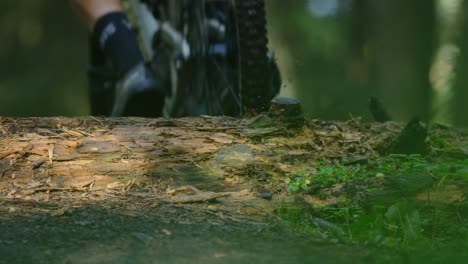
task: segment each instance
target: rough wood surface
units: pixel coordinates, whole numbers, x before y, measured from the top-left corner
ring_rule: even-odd
[[[288,174],[294,171],[314,168],[317,161],[344,164],[362,163],[392,150],[406,125],[394,122],[378,123],[366,123],[357,118],[342,122],[306,120],[301,128],[290,129],[268,116],[258,116],[252,119],[246,120],[223,117],[209,117],[174,119],[117,118],[12,118],[0,117],[0,211],[11,213],[21,209],[23,214],[29,210],[57,210],[59,215],[68,209],[79,204],[102,201],[131,203],[135,206],[156,206],[161,203],[202,205],[209,209],[224,209],[251,215],[259,215],[270,212],[286,198],[280,195],[288,192],[285,181]],[[452,147],[443,149],[432,147],[431,155],[438,155],[438,150],[455,157],[466,157],[467,133],[436,125],[429,128],[429,137],[444,137]],[[12,207],[16,202],[23,204],[19,207]],[[30,207],[24,206],[25,202],[31,202]]]
[[[256,189],[250,180],[254,179],[258,182],[273,177],[280,179],[295,169],[312,164],[319,160],[349,164],[363,161],[389,148],[405,125],[397,123],[371,124],[355,119],[344,122],[327,122],[316,120],[307,120],[303,128],[291,131],[276,122],[256,127],[257,120],[243,120],[224,117],[209,117],[174,119],[119,118],[115,119],[86,117],[82,118],[8,118],[2,117],[0,123],[0,200],[14,200],[46,202],[77,198],[89,201],[119,197],[145,197],[171,203],[193,203],[217,200],[244,202],[250,199],[258,206],[268,202],[255,193],[265,191]],[[272,193],[281,193],[284,184],[261,187]],[[172,192],[182,186],[192,186],[200,191],[195,192],[189,188],[182,192]]]

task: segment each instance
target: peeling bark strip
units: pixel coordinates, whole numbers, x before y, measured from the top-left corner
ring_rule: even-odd
[[[210,117],[170,119],[116,118],[0,118],[0,197],[28,197],[32,199],[45,199],[43,194],[57,191],[84,192],[118,192],[126,194],[136,190],[140,192],[157,192],[170,187],[193,185],[204,191],[226,192],[252,174],[262,174],[262,168],[268,170],[267,174],[281,177],[300,166],[314,164],[316,160],[337,161],[347,164],[364,161],[371,157],[387,151],[398,137],[404,126],[398,123],[366,124],[357,119],[344,122],[327,122],[307,119],[303,128],[292,132],[274,121],[271,127],[260,126],[256,128],[251,120],[242,120],[223,117]],[[225,195],[203,194],[196,198],[203,201],[211,197],[221,197]]]

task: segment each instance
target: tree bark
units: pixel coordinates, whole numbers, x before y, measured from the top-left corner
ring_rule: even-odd
[[[20,189],[36,188],[30,184],[56,188],[89,187],[91,181],[94,188],[107,188],[109,184],[119,181],[125,183],[135,178],[142,182],[160,181],[168,184],[180,180],[179,186],[192,182],[196,185],[196,181],[207,182],[203,174],[213,181],[229,182],[238,177],[248,178],[252,168],[263,168],[280,177],[299,164],[311,164],[317,160],[344,161],[363,156],[371,156],[386,144],[390,138],[396,138],[402,125],[396,123],[378,124],[363,124],[358,120],[343,122],[328,122],[308,120],[302,129],[290,130],[280,124],[273,124],[256,128],[254,122],[223,117],[205,117],[207,118],[167,119],[153,119],[131,118],[126,119],[86,118],[0,118],[0,156],[1,192],[6,195],[16,187]]]

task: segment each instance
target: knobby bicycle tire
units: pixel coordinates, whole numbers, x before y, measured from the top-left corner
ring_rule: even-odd
[[[234,7],[235,22],[238,30],[238,44],[240,79],[240,91],[243,108],[244,111],[253,111],[257,113],[267,110],[273,95],[269,83],[270,73],[269,75],[268,42],[266,24],[266,19],[265,4],[264,0],[231,0]]]
[[[234,88],[218,87],[210,87],[209,73],[202,73],[202,77],[193,72],[194,66],[193,61],[198,59],[194,58],[187,64],[188,72],[180,71],[177,91],[173,98],[169,113],[172,117],[203,114],[214,115],[223,115],[238,116],[246,113],[253,114],[267,110],[271,99],[276,95],[276,91],[272,92],[270,78],[270,61],[268,55],[268,40],[267,36],[265,4],[264,0],[225,0],[228,7],[226,16],[232,18],[227,22],[233,30],[228,33],[235,34],[228,38],[234,45],[233,54],[227,55],[231,58],[230,62],[226,61],[226,67],[230,68],[230,73],[225,72],[221,79],[230,79]],[[205,98],[204,107],[200,105],[193,105],[190,95],[196,95],[201,93],[214,98]],[[206,78],[205,89],[203,86],[190,84],[200,78]],[[212,110],[221,108],[212,106],[224,104],[224,110]],[[199,0],[203,7],[208,0]],[[156,10],[154,1],[145,1],[153,4],[153,10]],[[220,81],[215,77],[213,81],[219,85]],[[188,2],[193,4],[196,2]]]

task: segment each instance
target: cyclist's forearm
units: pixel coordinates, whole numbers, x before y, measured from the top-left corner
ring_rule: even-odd
[[[118,11],[122,11],[122,5],[120,0],[70,0],[72,5],[78,12],[82,18],[83,21],[91,32],[97,20],[104,15],[113,12]]]

